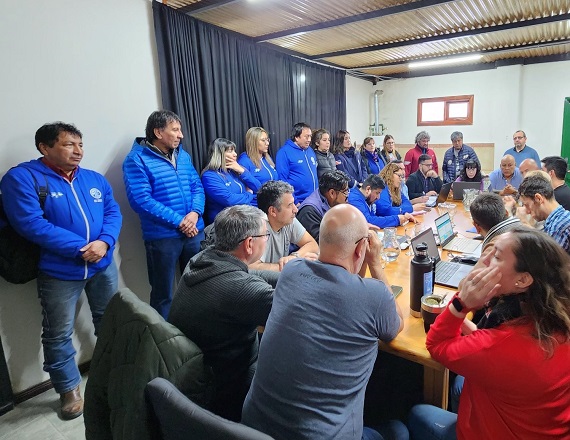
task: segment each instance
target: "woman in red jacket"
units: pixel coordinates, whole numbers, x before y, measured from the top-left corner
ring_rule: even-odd
[[[410,431],[414,439],[551,439],[570,439],[570,258],[557,243],[544,233],[519,226],[500,236],[495,243],[494,249],[485,259],[486,267],[471,272],[466,278],[461,289],[432,326],[427,337],[427,347],[433,358],[465,378],[457,416],[441,409],[427,405],[418,405],[412,409],[409,422]],[[477,330],[466,336],[461,336],[461,326],[468,311],[483,308],[489,301],[494,313],[500,312],[510,317],[494,328]],[[509,311],[500,307],[501,297],[517,295],[518,305],[510,301]]]

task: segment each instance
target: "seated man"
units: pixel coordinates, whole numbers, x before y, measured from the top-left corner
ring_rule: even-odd
[[[380,242],[376,234],[369,232],[365,217],[353,206],[342,204],[330,209],[323,217],[320,238],[321,253],[318,261],[296,260],[285,266],[275,291],[273,308],[267,323],[260,351],[258,368],[244,405],[242,422],[272,436],[278,440],[298,440],[382,438],[363,425],[364,393],[378,353],[378,339],[390,342],[403,328],[402,313],[394,299],[382,268],[380,253]],[[372,278],[362,278],[357,274],[366,259]],[[399,439],[407,439],[407,429],[400,424],[401,433],[395,433]]]
[[[384,183],[378,175],[370,174],[364,182],[361,188],[352,190],[348,197],[348,203],[356,207],[365,217],[369,224],[381,228],[402,226],[406,221],[415,221],[413,216],[409,213],[397,215],[382,216],[376,215],[376,207],[375,203],[379,198],[381,192],[385,187]]]
[[[520,163],[519,167],[519,171],[520,171],[523,178],[526,177],[526,176],[528,172],[538,170],[539,168],[538,164],[536,163],[534,159],[528,158],[529,159],[525,159]]]
[[[248,273],[248,264],[259,259],[265,249],[268,233],[263,213],[257,208],[246,205],[237,205],[225,209],[216,216],[214,225],[216,230],[215,245],[199,253],[188,263],[173,299],[168,320],[177,327],[203,351],[205,363],[212,367],[216,380],[216,386],[212,411],[230,420],[239,421],[242,405],[256,368],[258,349],[257,327],[265,323],[271,309],[273,294],[273,287],[259,277]]]
[[[406,185],[408,188],[410,200],[420,197],[438,195],[443,184],[442,180],[433,169],[433,162],[432,157],[426,154],[422,154],[419,158],[419,163],[418,170],[411,174],[406,181]]]
[[[508,154],[501,159],[500,168],[495,170],[490,173],[489,178],[490,182],[489,191],[493,191],[498,192],[500,196],[515,194],[523,178],[519,170],[515,165],[515,158]]]
[[[535,172],[525,178],[519,187],[519,192],[521,200],[527,212],[537,221],[545,220],[544,227],[544,231],[548,234],[568,253],[570,253],[570,211],[565,210],[555,199],[553,189],[550,181],[538,172]]]
[[[350,178],[347,174],[338,170],[324,172],[319,179],[319,189],[313,192],[300,206],[297,214],[297,218],[307,231],[318,243],[319,241],[319,230],[321,221],[323,216],[330,208],[342,203],[347,203],[348,196],[350,191],[348,185]]]
[[[563,206],[566,210],[570,210],[570,187],[565,182],[565,178],[568,169],[568,165],[565,159],[559,156],[549,156],[542,159],[542,170],[546,172],[551,178],[551,184],[553,188],[556,201]]]
[[[319,249],[317,242],[306,230],[296,218],[297,208],[294,202],[293,187],[284,181],[272,180],[263,184],[257,194],[258,207],[267,215],[267,229],[270,236],[264,253],[260,259],[249,264],[250,269],[263,270],[281,271],[286,263],[295,258],[303,258],[316,259]],[[290,253],[291,244],[295,245],[300,249]]]

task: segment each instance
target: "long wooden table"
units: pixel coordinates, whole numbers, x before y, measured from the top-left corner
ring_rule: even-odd
[[[411,316],[410,311],[410,262],[413,257],[405,255],[406,251],[402,250],[396,262],[387,263],[385,271],[391,284],[403,287],[403,291],[396,300],[404,315],[404,329],[394,340],[387,344],[380,341],[380,349],[392,354],[420,364],[424,366],[424,402],[428,403],[447,409],[449,384],[449,370],[432,359],[425,345],[426,337],[422,319]],[[464,210],[461,201],[449,201],[457,204],[457,212],[453,220],[455,224],[454,230],[462,236],[470,238],[477,234],[465,232],[473,227],[471,217]],[[439,215],[438,209],[433,207],[431,211],[422,216],[416,217],[427,227],[434,227],[434,221]],[[455,290],[441,286],[435,285],[435,294],[453,296]],[[404,227],[398,227],[398,235],[404,235]],[[448,258],[447,251],[443,251],[441,255],[444,260]]]

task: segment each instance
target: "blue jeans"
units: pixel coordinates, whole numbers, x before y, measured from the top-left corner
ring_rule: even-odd
[[[452,385],[450,388],[450,411],[451,411],[457,414],[458,412],[461,393],[464,385],[464,377],[460,375],[457,375],[454,380]]]
[[[410,412],[408,424],[412,440],[457,440],[456,431],[457,415],[453,413],[432,405],[420,404],[413,407]]]
[[[389,420],[373,428],[364,427],[362,436],[362,440],[409,440],[409,434],[408,430],[404,424],[397,420]]]
[[[200,233],[194,237],[169,238],[149,241],[145,241],[149,282],[151,286],[150,304],[164,319],[168,318],[171,303],[177,262],[181,273],[182,273],[189,260],[200,251],[200,243],[204,238],[204,232],[200,230]]]
[[[79,385],[81,379],[75,359],[76,352],[72,343],[72,335],[74,327],[77,302],[84,289],[90,306],[96,336],[99,330],[101,319],[108,303],[118,289],[118,271],[113,259],[110,265],[104,270],[85,280],[61,280],[40,272],[37,279],[38,296],[42,307],[43,321],[42,341],[44,352],[44,371],[48,372],[56,392],[61,394],[72,390]]]

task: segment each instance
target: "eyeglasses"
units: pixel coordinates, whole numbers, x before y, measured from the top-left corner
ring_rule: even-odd
[[[428,163],[430,164],[426,163],[423,163],[420,165],[425,166],[431,168],[433,167],[433,163]]]
[[[369,242],[370,238],[369,240],[369,235],[365,236],[359,239],[355,242],[356,245],[363,240],[367,239],[366,240]]]
[[[524,139],[524,136],[514,136],[513,139],[514,140]]]
[[[260,141],[268,143],[270,142],[270,138],[261,138]]]
[[[254,235],[248,236],[238,241],[238,244],[241,243],[251,237],[252,238],[259,238],[263,237],[267,242],[269,236],[271,235],[270,232],[266,232],[265,234]]]
[[[393,173],[401,179],[404,179],[405,178],[405,174],[399,173],[400,172],[395,172]]]
[[[348,188],[344,190],[338,190],[338,192],[343,194],[346,197],[348,197],[350,192],[350,188]]]

